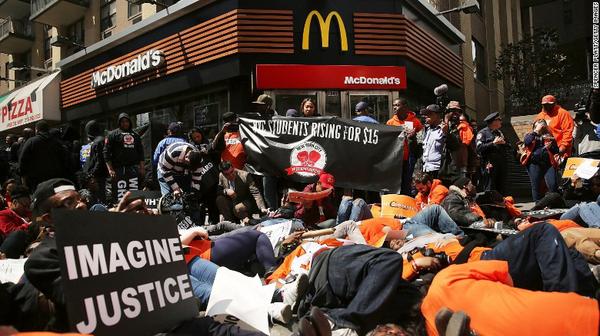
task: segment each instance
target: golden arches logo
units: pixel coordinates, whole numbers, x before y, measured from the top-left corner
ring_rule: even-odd
[[[334,17],[336,18],[340,31],[341,49],[343,51],[348,51],[348,43],[346,29],[341,17],[337,11],[330,12],[324,20],[323,17],[318,11],[314,10],[310,12],[306,18],[303,30],[302,49],[305,50],[309,50],[309,41],[311,25],[313,18],[316,17],[319,24],[321,35],[321,43],[323,48],[329,48],[329,38],[331,22]]]

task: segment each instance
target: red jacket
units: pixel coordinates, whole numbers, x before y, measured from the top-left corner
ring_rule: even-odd
[[[26,230],[30,224],[26,220],[17,214],[17,213],[10,209],[6,209],[1,211],[0,212],[0,235],[5,236],[9,234],[14,231],[22,230]]]
[[[393,115],[392,119],[388,120],[386,124],[390,126],[404,126],[408,128],[413,128],[418,134],[423,128],[423,126],[418,118],[417,118],[415,113],[411,111],[408,111],[407,116],[405,120],[400,120],[397,115]],[[408,140],[405,140],[404,147],[404,151],[403,160],[408,160],[409,156]]]

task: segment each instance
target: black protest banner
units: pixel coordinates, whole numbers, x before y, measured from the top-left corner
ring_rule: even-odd
[[[148,335],[167,330],[197,315],[197,310],[177,229],[173,219],[167,216],[149,216],[135,214],[58,210],[52,213],[56,228],[56,240],[58,252],[61,261],[62,283],[67,304],[67,310],[72,330],[85,334],[104,335],[118,335],[133,334]]]
[[[248,161],[248,169],[252,172],[287,178],[297,182],[312,183],[322,171],[335,175],[336,186],[356,189],[376,191],[386,190],[391,193],[399,193],[401,186],[404,138],[401,127],[393,127],[384,125],[363,123],[332,117],[303,118],[274,117],[268,120],[241,118],[240,131]]]
[[[159,202],[162,196],[161,192],[159,191],[134,190],[132,190],[131,193],[131,198],[134,199],[139,198],[143,198],[148,209],[158,209]]]

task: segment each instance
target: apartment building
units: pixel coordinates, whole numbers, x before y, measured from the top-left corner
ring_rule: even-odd
[[[78,51],[128,27],[155,13],[167,4],[145,3],[135,3],[124,0],[36,0],[32,1],[14,0],[0,0],[0,95],[45,75],[47,73],[53,71],[60,60]]]

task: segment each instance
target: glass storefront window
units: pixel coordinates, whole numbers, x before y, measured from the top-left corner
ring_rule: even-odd
[[[342,115],[341,100],[341,96],[339,91],[326,91],[326,99],[325,105],[326,103],[325,111],[321,114],[341,117]]]
[[[385,123],[389,119],[390,111],[390,97],[388,94],[382,95],[356,95],[350,94],[350,112],[353,119],[356,115],[355,108],[358,103],[362,101],[367,102],[372,111],[374,118],[380,123]]]
[[[202,129],[208,139],[213,139],[220,129],[221,125],[221,115],[228,111],[228,92],[225,90],[217,92],[203,95],[192,101],[184,104],[183,109],[183,114],[181,120],[183,122],[186,129],[196,126]]]
[[[318,104],[316,92],[315,94],[314,92],[309,94],[291,94],[285,93],[277,94],[275,100],[275,109],[280,116],[285,116],[288,109],[295,109],[299,112],[302,113],[300,106],[302,101],[306,98],[310,98]],[[320,115],[324,112],[316,110]]]

